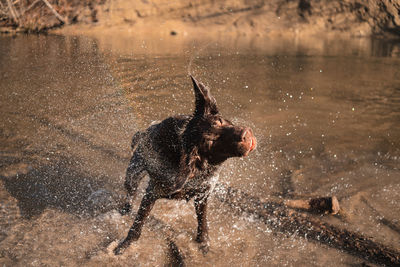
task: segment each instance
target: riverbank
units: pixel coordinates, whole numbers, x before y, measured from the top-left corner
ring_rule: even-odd
[[[209,33],[258,36],[295,35],[319,35],[324,34],[358,37],[377,36],[395,38],[400,38],[400,3],[395,0],[385,0],[381,1],[373,0],[318,1],[310,0],[288,1],[279,0],[265,1],[228,0],[221,3],[217,1],[205,0],[195,2],[156,0],[137,1],[119,0],[90,0],[78,2],[68,1],[58,1],[56,5],[53,1],[20,1],[14,5],[2,0],[2,15],[0,15],[0,25],[4,31],[13,33],[17,31],[32,32],[51,31],[73,33],[99,32],[119,30],[149,34],[194,35]]]

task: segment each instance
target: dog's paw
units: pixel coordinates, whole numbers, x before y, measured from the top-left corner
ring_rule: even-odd
[[[203,253],[201,254],[206,255],[209,251],[210,247],[210,243],[208,239],[200,239],[198,236],[196,239],[197,244],[198,242],[199,250]]]
[[[114,255],[122,255],[126,248],[125,248],[118,246],[113,250]]]
[[[121,208],[120,206],[119,212],[121,215],[125,215],[129,213],[131,210],[131,205],[129,203],[125,203]]]
[[[130,242],[128,242],[125,240],[121,242],[118,245],[113,251],[115,255],[119,255],[123,254],[125,250],[129,247]]]
[[[204,242],[199,243],[199,250],[203,253],[201,254],[205,255],[209,252],[210,248],[210,245],[208,241],[204,241]]]

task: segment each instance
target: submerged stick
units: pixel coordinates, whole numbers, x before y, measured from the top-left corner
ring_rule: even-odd
[[[217,199],[242,213],[248,213],[255,216],[262,221],[277,231],[285,233],[294,234],[319,242],[344,251],[348,253],[361,258],[372,263],[383,264],[390,266],[400,266],[400,252],[396,250],[379,243],[375,242],[361,234],[348,231],[323,222],[308,215],[303,213],[288,209],[283,203],[273,202],[262,202],[258,199],[236,189],[228,188],[221,184],[218,184],[214,192]]]
[[[361,197],[361,201],[363,202],[371,209],[378,219],[379,222],[388,227],[393,231],[398,232],[396,233],[400,234],[400,227],[384,217],[379,211],[375,208],[363,197]]]

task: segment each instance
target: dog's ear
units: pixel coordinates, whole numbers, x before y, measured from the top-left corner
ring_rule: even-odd
[[[209,114],[215,115],[219,112],[218,110],[216,101],[214,97],[210,94],[209,90],[203,83],[199,82],[191,75],[190,76],[191,78],[193,83],[195,95],[195,110],[194,115],[195,117],[199,116],[203,116]]]

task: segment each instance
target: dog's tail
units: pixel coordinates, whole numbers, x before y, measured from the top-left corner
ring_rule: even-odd
[[[142,132],[139,131],[135,133],[132,139],[131,148],[132,152],[135,152],[136,148],[137,150],[138,145],[145,134],[146,133]]]

